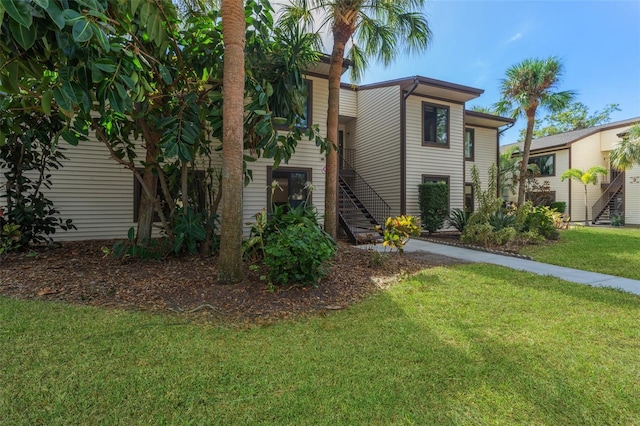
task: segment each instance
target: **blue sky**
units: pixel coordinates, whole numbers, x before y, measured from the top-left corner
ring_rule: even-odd
[[[614,1],[474,1],[441,0],[429,2],[424,10],[434,35],[432,45],[426,53],[414,57],[402,55],[389,67],[372,63],[360,83],[364,84],[416,75],[420,75],[484,89],[486,93],[467,105],[489,106],[499,99],[499,83],[507,68],[526,58],[556,56],[564,62],[566,71],[558,89],[577,91],[577,100],[585,103],[592,112],[612,103],[619,103],[621,110],[611,115],[613,121],[640,116],[640,0]],[[514,128],[505,133],[501,143],[515,142],[524,120],[519,120]]]

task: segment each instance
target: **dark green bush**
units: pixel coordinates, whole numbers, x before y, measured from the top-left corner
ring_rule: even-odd
[[[303,203],[295,207],[289,205],[273,206],[273,212],[270,217],[264,211],[256,216],[257,222],[253,224],[250,237],[245,243],[243,249],[246,258],[253,260],[263,257],[263,262],[269,269],[267,276],[270,282],[282,284],[295,283],[306,284],[316,284],[327,273],[326,262],[336,254],[336,242],[319,226],[316,208]]]
[[[451,211],[448,218],[449,225],[453,227],[459,231],[459,232],[463,232],[467,225],[472,214],[467,210],[460,209],[456,208]]]
[[[550,203],[550,208],[560,213],[565,213],[566,209],[566,202],[562,201],[557,201]]]
[[[421,212],[421,221],[422,227],[430,233],[433,233],[442,227],[448,215],[448,202],[449,196],[448,185],[444,183],[434,183],[424,183],[419,185],[419,204]]]

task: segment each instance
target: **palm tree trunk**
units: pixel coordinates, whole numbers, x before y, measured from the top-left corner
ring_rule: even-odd
[[[532,111],[527,111],[527,125],[525,139],[523,149],[523,155],[521,160],[517,203],[518,207],[522,206],[525,201],[525,186],[527,175],[528,164],[535,120],[535,107]]]
[[[334,40],[333,49],[330,64],[328,83],[329,89],[328,100],[327,123],[327,138],[331,144],[326,156],[325,206],[324,229],[332,238],[337,239],[337,222],[338,214],[337,207],[338,175],[339,171],[338,166],[338,155],[337,146],[339,130],[339,116],[340,80],[343,68],[345,45],[350,36],[342,29],[336,25],[333,30]]]
[[[588,190],[587,185],[584,185],[584,194],[585,214],[585,226],[589,226],[588,219]]]
[[[242,204],[243,182],[243,111],[245,69],[244,71],[245,21],[243,0],[222,0],[222,9],[223,37],[225,49],[224,56],[223,99],[223,146],[222,185],[225,189],[222,205],[221,239],[218,278],[220,283],[227,284],[239,282],[242,278]]]

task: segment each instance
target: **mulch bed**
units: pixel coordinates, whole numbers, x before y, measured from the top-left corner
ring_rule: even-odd
[[[250,269],[250,265],[245,262],[243,283],[233,285],[218,285],[217,280],[217,257],[203,258],[195,256],[170,257],[162,261],[120,260],[104,254],[102,247],[111,247],[114,241],[101,240],[63,243],[53,248],[37,248],[29,252],[11,253],[0,257],[0,294],[20,299],[58,301],[74,304],[183,314],[196,319],[229,321],[253,324],[268,323],[279,320],[340,309],[351,305],[392,282],[401,274],[411,274],[426,268],[461,263],[457,260],[430,253],[389,254],[381,266],[372,266],[373,253],[341,243],[329,274],[316,286],[271,286],[259,277],[264,271]]]

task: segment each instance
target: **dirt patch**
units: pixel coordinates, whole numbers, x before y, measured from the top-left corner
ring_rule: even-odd
[[[232,285],[218,285],[217,280],[217,257],[201,258],[197,256],[174,257],[159,261],[132,260],[124,262],[104,254],[102,247],[112,247],[113,241],[102,241],[66,242],[55,248],[39,248],[27,253],[13,253],[0,257],[0,293],[14,298],[59,301],[68,303],[115,308],[172,312],[205,318],[217,318],[236,322],[261,323],[347,307],[395,280],[400,274],[411,274],[430,267],[462,263],[457,260],[429,253],[388,254],[379,266],[371,252],[340,243],[337,257],[333,261],[329,275],[315,286],[293,285],[285,288],[271,286],[259,277],[264,273],[245,263],[243,283]]]

